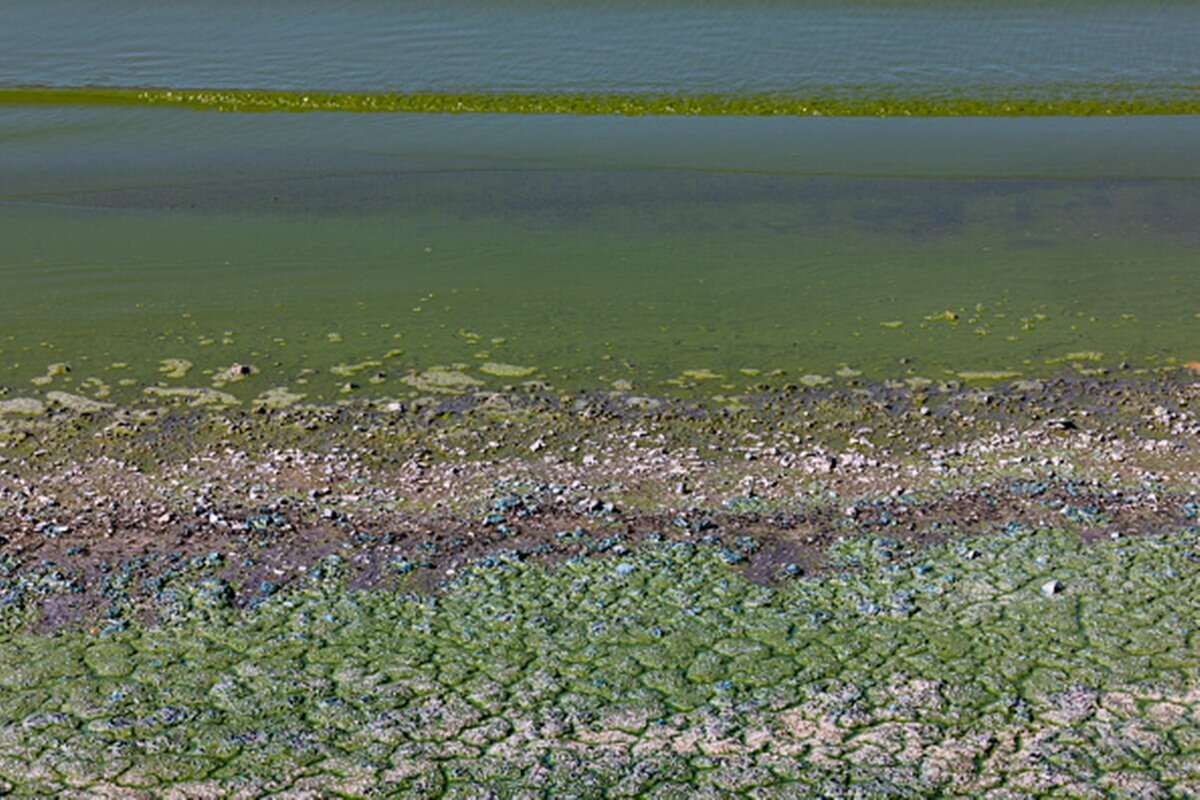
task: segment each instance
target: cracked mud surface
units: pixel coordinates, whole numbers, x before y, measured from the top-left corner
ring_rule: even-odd
[[[202,582],[194,591],[168,590],[164,623],[105,635],[13,636],[0,647],[0,696],[10,718],[0,738],[0,772],[17,794],[228,796],[486,796],[485,789],[507,796],[929,796],[1156,796],[1193,794],[1199,786],[1196,610],[1200,540],[1195,532],[1087,546],[1072,534],[1018,530],[930,550],[917,559],[896,559],[886,539],[848,541],[832,555],[859,566],[847,572],[763,588],[736,575],[714,547],[681,542],[646,544],[615,562],[580,558],[551,569],[502,557],[480,565],[436,597],[345,591],[334,556],[295,590],[240,616],[219,588]]]
[[[777,797],[990,796],[1184,797],[1200,793],[1197,607],[1200,576],[1198,385],[1178,378],[1136,383],[1064,380],[1020,388],[805,393],[732,410],[587,396],[570,403],[534,398],[461,398],[392,410],[352,405],[253,415],[149,408],[0,416],[0,787],[17,796]]]

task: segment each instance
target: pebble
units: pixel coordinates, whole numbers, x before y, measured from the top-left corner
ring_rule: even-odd
[[[1051,579],[1042,584],[1041,589],[1041,593],[1047,597],[1052,597],[1062,592],[1064,587],[1061,582],[1055,579]]]

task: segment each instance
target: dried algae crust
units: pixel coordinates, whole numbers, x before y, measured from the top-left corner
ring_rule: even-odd
[[[844,571],[769,588],[752,584],[730,570],[716,546],[686,542],[648,544],[617,559],[578,559],[550,568],[499,555],[480,562],[443,594],[428,597],[346,591],[339,557],[328,557],[301,588],[238,613],[220,580],[167,583],[161,594],[169,621],[157,629],[135,627],[110,635],[12,636],[0,641],[1,782],[17,796],[75,793],[322,794],[419,797],[514,796],[533,790],[555,796],[752,797],[907,796],[1148,796],[1193,794],[1200,786],[1200,770],[1191,754],[1200,734],[1194,623],[1200,607],[1197,530],[1089,546],[1070,534],[1015,528],[996,536],[957,543],[903,561],[885,539],[860,539],[834,549]],[[1050,595],[1040,589],[1050,576],[1061,588]]]

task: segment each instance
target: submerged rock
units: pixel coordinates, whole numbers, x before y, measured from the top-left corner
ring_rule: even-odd
[[[45,414],[46,409],[44,404],[39,400],[32,398],[16,398],[11,400],[0,401],[0,416],[5,415],[32,416],[41,416]]]
[[[69,364],[59,362],[48,365],[46,374],[31,379],[31,382],[38,386],[50,384],[56,377],[61,377],[71,372]]]
[[[272,410],[290,407],[304,400],[307,394],[291,392],[287,387],[279,386],[266,391],[257,396],[253,401],[253,405],[258,408],[264,408]]]
[[[1009,380],[1021,377],[1023,373],[1016,371],[962,371],[957,373],[957,377],[966,381],[998,381]]]
[[[378,360],[369,360],[353,364],[340,363],[330,368],[330,372],[337,376],[349,378],[367,370],[384,366],[383,362]]]
[[[186,376],[193,366],[192,362],[185,359],[177,358],[169,358],[161,360],[160,365],[159,372],[163,373],[167,378],[176,379],[181,379]]]
[[[492,362],[487,362],[479,367],[479,371],[493,376],[515,378],[529,377],[537,372],[537,367],[522,366]]]
[[[183,402],[191,406],[210,406],[237,405],[241,402],[233,395],[210,388],[192,388],[180,387],[176,388],[154,387],[148,387],[144,389],[144,394],[176,402]]]
[[[420,373],[411,373],[401,380],[405,383],[422,391],[449,394],[461,394],[474,387],[483,385],[482,381],[467,375],[461,371],[435,367]]]
[[[74,412],[83,415],[95,413],[108,409],[114,408],[114,404],[102,402],[78,395],[60,391],[52,391],[47,394],[47,400]]]

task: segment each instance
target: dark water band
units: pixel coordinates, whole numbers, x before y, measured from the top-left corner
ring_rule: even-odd
[[[605,115],[724,116],[774,116],[911,117],[1100,116],[1188,115],[1200,113],[1200,87],[1116,87],[1096,86],[1055,95],[1043,91],[990,96],[918,96],[854,93],[845,90],[809,97],[778,95],[696,95],[548,94],[356,93],[221,89],[104,88],[98,87],[63,88],[23,87],[0,88],[0,106],[39,105],[167,106],[233,112],[477,113]]]

